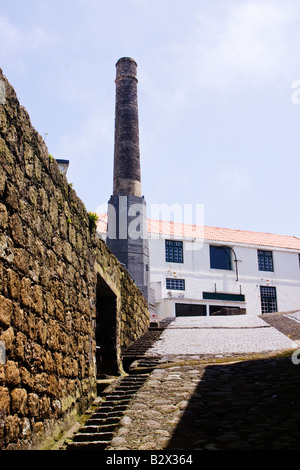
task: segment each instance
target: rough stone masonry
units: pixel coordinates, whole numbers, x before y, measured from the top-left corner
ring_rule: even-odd
[[[55,159],[50,155],[42,138],[32,126],[27,112],[20,104],[14,90],[0,70],[0,80],[3,98],[0,103],[0,343],[5,351],[0,366],[0,449],[28,449],[45,448],[64,430],[71,426],[77,414],[83,413],[96,396],[97,373],[122,374],[121,352],[148,329],[149,315],[147,303],[127,272],[103,242],[97,238],[93,220],[65,177],[59,170]]]

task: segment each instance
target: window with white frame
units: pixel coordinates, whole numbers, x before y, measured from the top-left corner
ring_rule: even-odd
[[[258,267],[260,271],[269,271],[274,272],[273,259],[272,251],[260,250],[258,250]]]
[[[261,306],[262,314],[276,312],[277,310],[277,306],[276,289],[275,287],[263,286],[260,287],[261,301]]]
[[[185,280],[183,279],[179,279],[167,278],[166,281],[166,289],[169,290],[185,290]]]
[[[166,262],[179,263],[183,263],[183,242],[181,241],[167,240],[165,242],[165,258]]]

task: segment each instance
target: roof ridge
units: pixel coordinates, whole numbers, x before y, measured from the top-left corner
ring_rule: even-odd
[[[300,252],[300,238],[293,235],[282,235],[273,233],[252,231],[248,230],[221,227],[217,227],[206,225],[201,225],[156,219],[148,218],[148,232],[150,233],[181,238],[198,238],[218,242],[222,242],[269,247],[283,248],[296,250]],[[99,220],[98,225],[100,231],[100,224],[106,224],[107,214],[99,214]],[[104,226],[101,231],[105,231]]]
[[[150,221],[168,223],[173,223],[195,227],[199,227],[210,228],[217,230],[236,231],[245,233],[260,234],[276,236],[283,237],[289,237],[294,238],[298,240],[300,240],[300,238],[294,235],[280,234],[269,232],[256,231],[247,229],[241,229],[226,227],[215,226],[209,225],[203,225],[187,223],[170,221],[166,221],[161,219],[154,219],[148,218],[148,221]]]

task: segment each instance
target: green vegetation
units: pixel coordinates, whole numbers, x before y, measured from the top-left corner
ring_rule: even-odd
[[[95,228],[98,220],[98,215],[96,213],[88,212],[89,221],[90,227],[91,229]]]

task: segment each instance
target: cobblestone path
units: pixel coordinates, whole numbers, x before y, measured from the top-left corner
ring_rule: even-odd
[[[247,354],[223,354],[167,355],[156,357],[145,357],[144,353],[153,341],[158,341],[162,332],[152,331],[136,343],[127,353],[129,376],[139,377],[143,378],[115,424],[108,441],[101,444],[106,451],[133,450],[272,450],[300,450],[300,402],[299,398],[300,382],[300,353],[296,357],[297,361],[292,361],[292,351],[282,351]],[[300,319],[281,315],[270,315],[264,321],[300,345]],[[125,379],[121,379],[121,388]]]
[[[221,364],[204,362],[201,358],[176,357],[162,360],[136,394],[121,420],[107,449],[112,450],[141,450],[184,449],[188,450],[203,449],[211,450],[226,449],[232,450],[239,449],[300,449],[300,403],[299,399],[300,379],[300,365],[294,365],[290,358],[275,358],[269,357],[256,360],[249,360]]]

